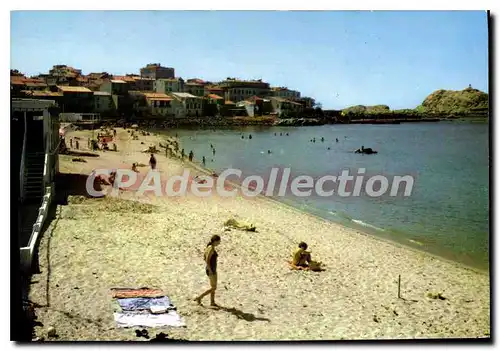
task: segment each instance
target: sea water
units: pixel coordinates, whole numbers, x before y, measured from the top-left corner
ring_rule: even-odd
[[[329,174],[338,175],[340,170],[366,168],[366,174],[397,175],[412,175],[414,179],[412,196],[354,197],[331,196],[327,197],[312,196],[299,198],[289,194],[285,197],[276,199],[321,217],[388,239],[395,241],[481,269],[488,270],[489,244],[489,124],[438,122],[434,123],[405,123],[397,125],[331,125],[308,127],[251,127],[204,129],[179,129],[162,132],[168,135],[178,135],[187,155],[192,149],[198,163],[205,155],[207,167],[218,172],[231,168],[241,169],[244,175],[266,175],[272,167],[290,167],[293,174],[309,175],[316,177]],[[374,155],[356,154],[352,151],[363,146],[379,151]],[[210,144],[217,150],[214,156]]]

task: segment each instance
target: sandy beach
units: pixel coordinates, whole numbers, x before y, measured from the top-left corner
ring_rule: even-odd
[[[165,290],[186,324],[186,328],[156,328],[150,335],[164,331],[172,338],[188,340],[305,340],[441,338],[482,338],[490,336],[490,282],[488,273],[481,272],[332,223],[264,198],[181,197],[136,196],[134,192],[124,190],[119,196],[96,199],[70,197],[69,204],[58,206],[56,216],[44,234],[39,249],[41,273],[33,276],[29,299],[37,305],[36,314],[43,325],[35,328],[37,336],[47,339],[47,328],[55,327],[60,341],[127,340],[140,341],[133,329],[117,328],[113,319],[110,289],[116,287],[150,287]],[[130,168],[133,162],[148,164],[149,154],[140,151],[152,144],[158,146],[163,140],[157,135],[141,136],[134,141],[124,129],[117,129],[117,152],[97,151],[100,157],[83,157],[87,163],[71,161],[75,156],[60,155],[60,173],[89,175],[96,168]],[[191,300],[209,287],[201,254],[212,233],[222,237],[219,253],[219,281],[216,299],[223,308],[215,310],[197,304]],[[286,261],[300,241],[307,241],[314,259],[324,262],[326,270],[322,272],[291,271]],[[158,167],[163,175],[181,174],[185,167],[190,167],[192,176],[204,173],[200,167],[165,156],[165,149],[159,148]],[[255,224],[257,232],[235,230],[225,231],[223,225],[230,217]],[[80,148],[85,151],[90,131],[73,131],[65,137],[81,137]],[[401,275],[401,298],[398,298],[398,275]],[[138,168],[143,175],[150,169],[146,166]],[[442,299],[428,297],[441,292]]]

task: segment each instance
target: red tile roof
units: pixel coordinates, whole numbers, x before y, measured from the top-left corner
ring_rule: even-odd
[[[88,92],[88,93],[92,92],[91,90],[85,87],[75,86],[57,86],[58,89],[63,92],[78,93],[83,93]]]
[[[43,91],[37,91],[23,90],[20,92],[27,94],[25,95],[34,96],[43,97],[41,96],[50,97],[62,97],[63,95],[63,94],[59,92]]]
[[[173,99],[173,98],[166,94],[158,93],[144,93],[145,98],[149,100],[162,101],[172,101]]]
[[[113,76],[113,80],[121,80],[127,82],[133,82],[131,83],[135,82],[135,79],[133,77],[127,76]]]
[[[207,96],[212,99],[219,100],[223,99],[221,100],[225,99],[224,98],[218,95],[214,94],[208,94]]]

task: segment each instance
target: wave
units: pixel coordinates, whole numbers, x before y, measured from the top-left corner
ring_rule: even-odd
[[[350,216],[343,212],[339,211],[335,211],[331,210],[332,211],[328,211],[329,214],[340,218],[346,220],[351,221],[353,220]]]
[[[367,227],[380,231],[385,231],[385,229],[381,228],[375,226],[364,222],[360,220],[355,219],[351,219],[351,221],[357,224],[362,226]]]

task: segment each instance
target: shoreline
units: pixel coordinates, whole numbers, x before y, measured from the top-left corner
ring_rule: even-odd
[[[182,198],[135,197],[131,191],[122,191],[119,196],[96,199],[71,199],[67,205],[58,206],[58,216],[43,235],[39,250],[41,274],[33,275],[30,299],[39,305],[35,311],[43,326],[34,327],[37,336],[46,336],[46,327],[55,326],[60,340],[122,340],[138,341],[132,329],[117,328],[112,316],[110,288],[122,286],[145,286],[159,288],[167,292],[188,328],[156,328],[149,333],[164,331],[174,338],[189,340],[308,340],[446,338],[490,338],[490,277],[424,252],[418,252],[349,228],[272,199],[239,197],[224,199],[214,196],[202,199],[189,196]],[[88,175],[92,169],[136,162],[146,163],[150,155],[139,152],[149,144],[163,141],[158,134],[135,141],[120,130],[118,152],[99,152],[99,158],[86,158],[87,163],[72,162],[70,157],[60,156],[61,172]],[[210,235],[216,233],[223,237],[220,247],[220,274],[216,300],[227,309],[215,311],[193,303],[192,298],[208,287],[201,253]],[[326,264],[326,270],[320,273],[291,271],[285,261],[300,240],[305,240],[312,250],[313,258]],[[205,175],[210,171],[197,164],[164,157],[157,156],[159,171],[173,174],[187,167]],[[229,218],[255,223],[257,232],[223,230],[223,223]],[[397,298],[397,275],[401,276],[402,299]],[[444,300],[431,298],[426,295],[439,292],[445,296]],[[78,131],[70,134],[84,136],[85,132]]]
[[[367,228],[358,228],[355,226],[349,226],[343,223],[338,222],[332,219],[325,218],[313,213],[304,210],[271,197],[259,194],[255,197],[262,201],[269,201],[275,205],[284,207],[297,212],[302,215],[308,216],[317,220],[347,228],[355,231],[362,235],[396,246],[400,248],[408,249],[420,254],[429,255],[429,256],[457,266],[457,267],[467,269],[479,274],[489,275],[489,269],[485,270],[472,266],[466,264],[462,262],[453,260],[406,244],[404,242],[400,242],[371,233]],[[197,164],[191,162],[189,166],[198,171],[205,173],[206,175],[210,175],[218,171],[213,171],[208,168],[204,168]],[[226,182],[241,189],[241,185],[233,182],[227,181]]]
[[[211,117],[183,119],[166,122],[156,117],[147,117],[130,120],[128,124],[138,124],[140,128],[165,130],[169,128],[191,128],[195,129],[200,128],[224,128],[254,126],[259,127],[306,127],[310,126],[363,124],[370,125],[384,125],[422,123],[451,122],[472,123],[478,120],[486,123],[490,120],[488,115],[472,114],[466,115],[444,114],[436,114],[417,116],[411,114],[407,115],[377,114],[365,114],[367,115],[353,116],[346,120],[341,119],[337,120],[338,116],[318,116],[286,117],[280,118],[269,116],[259,116],[253,117],[245,116],[223,117]],[[102,120],[100,123],[107,122],[116,123],[116,118]]]
[[[255,197],[263,201],[269,201],[279,206],[284,206],[297,212],[325,222],[330,223],[356,231],[363,235],[365,235],[387,243],[393,244],[399,247],[409,249],[417,253],[424,254],[456,265],[462,268],[469,269],[477,273],[489,275],[490,271],[489,266],[483,269],[477,266],[470,265],[460,261],[449,258],[444,255],[430,252],[407,243],[410,239],[405,238],[400,241],[385,237],[381,235],[375,230],[371,231],[363,226],[355,224],[351,225],[329,218],[326,218],[314,213],[309,212],[298,207],[287,203],[278,199],[259,194]],[[194,162],[184,161],[187,166],[197,171],[209,176],[215,173],[220,173],[220,170],[215,170],[202,166],[201,162]],[[226,183],[238,188],[241,189],[241,185],[237,183],[226,180]],[[178,141],[181,149],[182,148],[182,144],[179,138]],[[154,133],[158,133],[158,130],[153,129]],[[161,130],[159,136],[162,137]],[[380,229],[385,230],[385,228]]]

